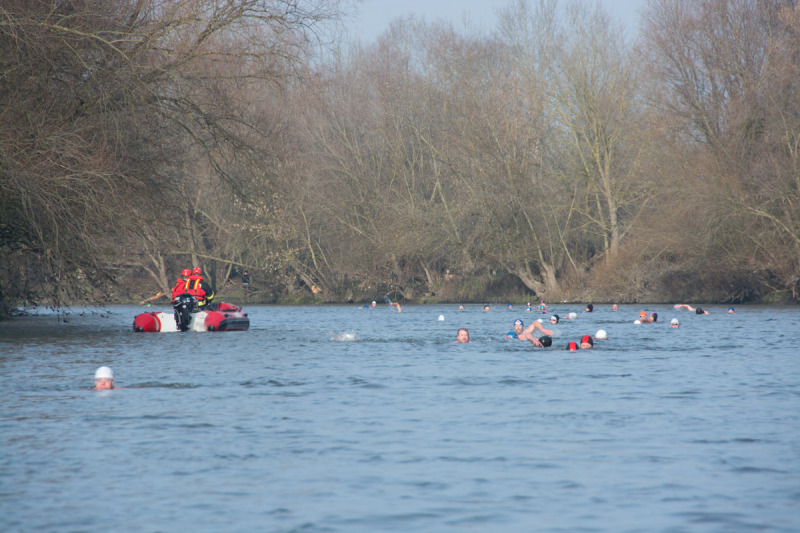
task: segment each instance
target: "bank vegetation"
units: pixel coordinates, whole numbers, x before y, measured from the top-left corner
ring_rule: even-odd
[[[181,268],[200,265],[222,293],[239,290],[241,273],[251,273],[251,298],[268,302],[345,302],[388,297],[408,301],[482,301],[503,298],[633,302],[638,301],[797,302],[800,290],[800,8],[794,0],[649,0],[635,37],[592,2],[510,0],[488,33],[408,17],[396,20],[375,42],[354,44],[336,32],[354,6],[337,0],[6,0],[0,3],[0,298],[3,307],[129,301],[167,291]]]

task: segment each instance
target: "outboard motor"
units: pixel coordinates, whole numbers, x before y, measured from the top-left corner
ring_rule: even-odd
[[[191,323],[191,313],[196,308],[197,302],[196,298],[193,295],[186,293],[176,296],[173,300],[174,315],[178,331],[188,331]]]

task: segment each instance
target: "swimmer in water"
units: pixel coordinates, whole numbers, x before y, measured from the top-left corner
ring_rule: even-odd
[[[95,388],[92,390],[112,390],[118,388],[114,386],[114,377],[112,369],[106,366],[100,366],[95,373]]]
[[[524,328],[524,322],[520,319],[516,319],[513,325],[513,329],[507,333],[506,337],[512,339],[517,339],[519,334],[521,334]]]
[[[560,318],[558,314],[554,314],[550,316],[550,324],[558,324],[560,320]]]
[[[696,314],[701,315],[699,314],[707,315],[710,313],[709,312],[699,307],[695,308],[687,304],[676,304],[673,308],[678,309],[684,307],[689,311],[694,311]]]
[[[612,311],[617,311],[619,308],[617,304],[616,303],[612,305]]]
[[[484,312],[491,312],[491,308],[490,308],[489,304],[485,304],[484,307]]]
[[[459,309],[462,310],[464,309],[464,307],[462,303],[460,306],[459,304]]]
[[[594,338],[598,340],[604,340],[608,338],[607,336],[607,332],[605,330],[601,329],[596,333]]]
[[[593,312],[593,305],[592,303],[588,303],[584,311],[585,312]]]
[[[402,308],[400,307],[399,303],[395,302],[390,302],[390,306],[396,306],[397,308],[398,313],[402,312]]]
[[[457,338],[455,342],[460,343],[468,343],[470,342],[468,329],[464,328],[460,328],[457,333]]]
[[[534,320],[529,326],[516,335],[519,340],[527,340],[537,347],[542,347],[543,345],[539,338],[534,337],[532,334],[535,329],[539,329],[545,336],[552,336],[553,332],[542,327],[540,322]],[[517,326],[515,322],[515,331],[517,330]]]
[[[728,314],[734,314],[735,312],[733,307],[732,306],[727,310]]]
[[[678,328],[679,326],[679,321],[676,319],[678,318],[673,318],[670,322],[670,326],[673,328]]]
[[[580,347],[580,349],[589,349],[593,347],[593,340],[591,336],[589,335],[584,335],[581,340]]]
[[[577,343],[573,341],[569,342],[566,349],[569,351],[577,351],[579,348]]]
[[[544,348],[549,347],[552,345],[552,337],[548,335],[543,335],[538,339],[542,348],[543,346]]]

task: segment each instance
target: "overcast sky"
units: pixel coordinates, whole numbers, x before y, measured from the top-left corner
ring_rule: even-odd
[[[496,25],[496,9],[509,5],[511,0],[364,0],[358,7],[358,13],[353,20],[352,25],[353,34],[365,43],[373,40],[386,30],[390,22],[396,18],[414,13],[429,22],[445,19],[451,22],[455,28],[463,28],[463,21],[467,20],[470,26],[479,28],[486,31],[493,29]],[[631,37],[637,29],[638,12],[646,0],[584,0],[592,5],[597,1],[602,4],[612,17],[621,20],[629,30]]]

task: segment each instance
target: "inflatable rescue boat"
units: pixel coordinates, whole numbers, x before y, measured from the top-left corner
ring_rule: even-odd
[[[247,314],[240,307],[227,303],[214,304],[213,309],[193,311],[187,315],[189,320],[185,331],[243,331],[248,330],[250,322]],[[181,331],[176,321],[174,311],[143,312],[134,318],[133,326],[134,332],[174,332]]]

